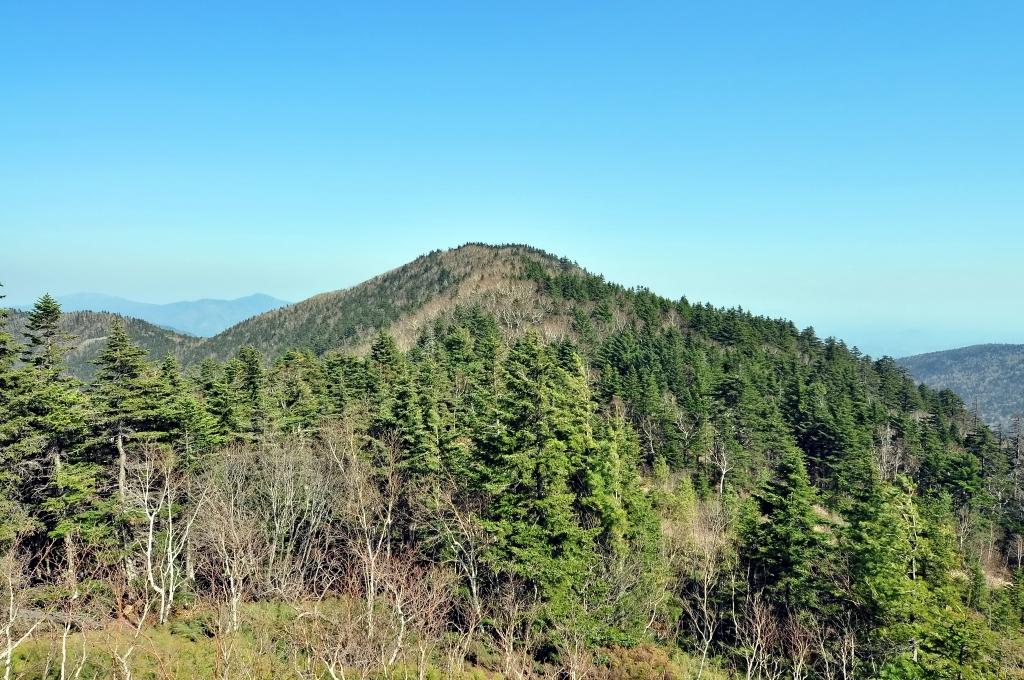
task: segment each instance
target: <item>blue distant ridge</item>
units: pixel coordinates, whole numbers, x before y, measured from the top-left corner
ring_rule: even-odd
[[[212,336],[248,318],[292,304],[265,294],[255,294],[233,300],[204,299],[163,304],[142,303],[119,297],[93,293],[78,293],[67,295],[55,296],[64,312],[81,311],[109,312],[141,319],[167,329],[200,337]],[[20,309],[28,309],[32,305],[21,305]]]

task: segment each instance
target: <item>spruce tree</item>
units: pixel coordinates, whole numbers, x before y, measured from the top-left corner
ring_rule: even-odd
[[[33,309],[28,313],[25,335],[29,343],[22,353],[22,358],[25,363],[33,366],[39,370],[51,374],[57,374],[62,368],[64,355],[73,348],[69,344],[75,338],[60,328],[60,320],[62,315],[60,305],[48,293],[35,302]]]
[[[814,510],[817,494],[811,485],[800,451],[792,446],[785,446],[771,477],[751,499],[753,512],[740,526],[741,554],[749,567],[754,590],[765,592],[785,609],[791,611],[812,611],[822,603],[822,571],[827,564],[824,535],[818,528],[826,523]]]
[[[536,333],[532,332],[513,346],[504,365],[505,391],[501,399],[502,426],[493,444],[485,488],[492,500],[487,510],[488,528],[496,536],[495,569],[509,568],[515,575],[533,581],[555,615],[566,613],[572,606],[574,591],[595,559],[594,540],[600,529],[581,526],[577,494],[573,484],[582,474],[594,444],[589,427],[589,402],[586,381],[581,371],[571,373],[558,365],[550,349],[543,347]]]
[[[247,430],[253,437],[258,437],[268,430],[270,415],[266,395],[267,374],[263,366],[263,356],[254,346],[241,346],[227,369],[232,375],[229,382],[235,389],[241,417],[247,424]]]
[[[59,305],[47,294],[38,301],[30,313],[26,334],[30,342],[29,347],[20,352],[25,365],[16,369],[9,364],[0,368],[0,379],[3,383],[0,393],[0,450],[3,460],[3,481],[10,496],[40,502],[51,492],[49,487],[65,456],[77,449],[84,434],[87,409],[77,381],[64,374],[63,357],[70,348],[68,344],[71,339],[60,327],[61,314]],[[6,360],[10,360],[15,346],[7,343]]]
[[[166,433],[170,443],[180,450],[185,464],[190,465],[196,461],[199,456],[212,450],[225,440],[216,417],[209,412],[201,401],[189,391],[188,386],[181,373],[181,368],[174,356],[168,353],[160,365],[158,387],[163,392],[158,416],[163,422],[159,425]]]
[[[98,417],[96,424],[103,448],[108,443],[114,444],[117,457],[119,499],[124,502],[126,489],[127,459],[126,443],[135,435],[146,431],[161,412],[159,386],[149,379],[150,367],[146,360],[147,352],[133,343],[127,333],[121,320],[117,318],[112,325],[107,337],[107,341],[98,358],[91,362],[98,366],[96,379],[90,386]]]

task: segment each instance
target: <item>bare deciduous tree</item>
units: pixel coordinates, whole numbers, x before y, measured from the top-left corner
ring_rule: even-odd
[[[186,571],[180,567],[180,558],[188,543],[193,526],[203,509],[208,487],[200,487],[191,499],[187,498],[186,489],[187,481],[177,468],[173,450],[150,444],[142,447],[136,460],[129,464],[125,492],[126,507],[141,512],[144,519],[141,547],[147,581],[158,599],[157,610],[159,624],[167,621],[178,589],[186,580]]]
[[[384,574],[384,591],[389,607],[397,621],[398,626],[393,636],[393,650],[385,665],[385,669],[394,664],[399,654],[405,654],[407,645],[412,642],[415,648],[419,680],[425,677],[429,653],[438,643],[445,632],[448,615],[453,605],[453,574],[445,569],[418,564],[415,553],[410,550],[399,554],[389,556]]]
[[[366,678],[375,666],[371,645],[366,636],[365,619],[366,615],[365,602],[360,595],[361,587],[351,582],[340,597],[317,602],[301,611],[292,625],[292,635],[299,649],[306,650],[306,654],[298,655],[294,662],[296,673],[303,678],[322,678],[325,671],[333,680],[345,680],[349,669],[361,678]]]
[[[468,589],[471,608],[476,625],[483,616],[482,592],[484,567],[482,560],[484,553],[495,539],[482,525],[479,505],[461,505],[455,501],[454,494],[455,484],[450,482],[445,484],[436,484],[430,489],[427,506],[422,509],[424,520],[430,528],[434,542],[441,549],[442,559],[449,563],[465,581]]]
[[[61,621],[60,625],[54,627],[53,631],[57,639],[52,646],[59,649],[60,669],[60,680],[80,677],[88,659],[89,631],[92,619],[98,619],[96,608],[104,608],[103,599],[96,596],[104,590],[101,585],[102,567],[89,558],[89,549],[78,549],[79,542],[74,534],[68,534],[63,541],[66,562],[59,577],[53,580],[60,585],[57,595],[54,599],[55,613]],[[71,650],[72,635],[77,631],[81,643]],[[90,570],[85,573],[80,572],[83,567]]]
[[[967,503],[957,508],[955,515],[955,529],[958,542],[958,549],[962,554],[964,551],[965,544],[972,535],[976,526],[976,517],[972,509]]]
[[[123,680],[132,680],[134,668],[133,658],[142,645],[146,641],[144,631],[154,604],[154,596],[147,586],[135,587],[126,563],[122,562],[110,577],[110,582],[113,587],[116,604],[116,621],[103,626],[104,637],[100,647],[110,658],[113,672]]]
[[[735,465],[734,461],[730,460],[730,454],[725,442],[721,438],[716,436],[710,446],[710,457],[712,464],[718,468],[719,472],[719,496],[724,495],[724,485],[728,472],[732,471]]]
[[[774,652],[780,641],[780,632],[778,623],[758,592],[746,597],[741,617],[737,623],[737,636],[741,646],[740,650],[745,662],[745,677],[749,680],[762,678],[774,680],[781,677],[784,672],[781,661]]]
[[[13,655],[16,649],[30,639],[36,630],[47,618],[47,612],[30,610],[27,606],[31,596],[29,565],[29,557],[22,549],[21,536],[15,533],[0,558],[0,594],[3,598],[3,612],[0,621],[0,632],[3,636],[4,647],[1,653],[4,663],[4,680],[10,680],[11,675]]]
[[[375,636],[375,605],[382,586],[388,558],[392,549],[391,541],[402,487],[398,456],[398,442],[393,440],[384,442],[382,459],[376,471],[361,456],[359,436],[350,422],[343,421],[322,433],[324,448],[336,465],[338,488],[339,513],[346,521],[345,528],[348,547],[362,568],[367,609],[366,622],[370,639]]]
[[[318,583],[329,581],[329,566],[325,563],[330,544],[330,526],[334,513],[334,478],[332,467],[313,449],[299,441],[263,445],[254,463],[260,500],[258,507],[262,512],[262,524],[266,530],[267,556],[263,588],[267,591],[293,600],[306,595]]]
[[[854,627],[849,620],[842,624],[835,627],[821,624],[808,627],[814,639],[814,643],[818,660],[817,667],[818,674],[825,680],[852,680],[857,665],[856,650],[857,652],[856,633]]]
[[[512,576],[501,580],[500,585],[485,598],[484,611],[497,647],[502,657],[502,665],[501,670],[503,677],[522,680],[531,674],[532,654],[537,641],[534,625],[539,607],[535,592],[526,587],[524,583]]]
[[[212,585],[220,585],[224,590],[230,613],[231,629],[237,632],[239,624],[239,604],[256,588],[269,551],[259,513],[254,509],[259,491],[252,477],[251,452],[241,448],[227,450],[212,462],[204,479],[205,511],[200,514],[195,527],[201,561],[201,567]]]
[[[561,617],[555,622],[553,634],[556,647],[561,657],[563,676],[569,680],[582,680],[590,676],[593,670],[592,653],[589,647],[592,624],[585,606],[573,607],[568,614]]]
[[[810,674],[812,670],[812,658],[815,648],[812,628],[816,626],[813,622],[808,626],[796,616],[790,616],[786,623],[784,639],[786,652],[790,662],[790,669],[792,680],[805,680]]]
[[[677,540],[682,544],[672,551],[671,565],[678,575],[677,593],[685,614],[685,619],[697,641],[700,660],[697,679],[702,677],[709,651],[721,621],[720,603],[717,593],[723,575],[728,568],[728,515],[719,498],[698,504],[688,532],[682,536],[669,534],[665,540]]]
[[[903,439],[899,437],[890,424],[886,423],[877,430],[876,437],[877,441],[874,451],[875,464],[882,479],[886,481],[893,481],[906,463],[906,445]]]

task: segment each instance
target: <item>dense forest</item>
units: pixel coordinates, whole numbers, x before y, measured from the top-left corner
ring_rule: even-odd
[[[1007,431],[992,432],[952,391],[919,386],[891,358],[874,359],[791,323],[623,288],[573,267],[525,257],[511,279],[544,294],[549,313],[571,326],[562,334],[515,324],[482,302],[452,305],[414,328],[387,317],[358,353],[303,345],[272,357],[247,344],[226,360],[206,359],[183,368],[173,354],[149,356],[114,317],[88,383],[69,376],[63,360],[76,341],[62,328],[59,304],[44,296],[29,314],[20,337],[0,333],[0,504],[0,650],[6,678],[533,678],[1024,678],[1024,440],[1019,417]]]
[[[916,380],[925,382],[934,387],[948,387],[964,398],[969,410],[978,411],[989,426],[1005,428],[1011,426],[1016,413],[1024,410],[1024,345],[1004,344],[985,344],[906,357],[898,359],[898,363],[908,369]]]

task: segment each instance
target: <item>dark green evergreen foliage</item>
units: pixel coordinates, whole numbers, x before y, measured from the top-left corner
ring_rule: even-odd
[[[39,537],[115,546],[126,521],[118,504],[125,466],[150,445],[174,453],[175,465],[197,471],[222,444],[265,451],[286,441],[312,446],[340,423],[352,429],[354,446],[379,488],[400,480],[387,545],[425,560],[450,561],[453,551],[427,517],[434,493],[441,488],[482,533],[478,593],[483,598],[513,584],[537,598],[536,628],[547,642],[538,655],[560,654],[572,626],[592,646],[648,640],[698,649],[701,634],[720,665],[747,669],[749,603],[763,601],[780,630],[764,653],[795,674],[791,645],[801,629],[823,631],[814,658],[852,654],[848,677],[995,677],[1000,652],[993,633],[1017,638],[1024,618],[1019,555],[1024,553],[1024,453],[1020,428],[994,432],[970,413],[954,393],[917,384],[888,357],[878,360],[790,323],[614,286],[563,261],[524,256],[515,285],[537,288],[567,322],[545,340],[528,326],[511,328],[479,303],[447,309],[399,340],[378,327],[469,273],[425,265],[419,273],[434,282],[427,292],[380,305],[384,317],[363,320],[354,335],[368,344],[365,356],[341,353],[311,336],[288,351],[263,354],[257,341],[181,370],[173,353],[154,363],[119,322],[110,327],[93,384],[85,388],[62,373],[59,311],[43,300],[30,321],[30,349],[19,364],[13,339],[0,331],[0,439],[3,448],[5,500],[28,506]],[[715,625],[694,623],[693,587],[665,587],[673,580],[694,579],[673,560],[706,558],[694,508],[713,506],[723,519],[715,574],[701,603]],[[688,536],[678,551],[669,540],[674,532]]]
[[[819,611],[826,603],[821,601],[828,591],[828,573],[822,573],[829,563],[825,556],[828,543],[826,538],[827,524],[815,511],[816,494],[803,463],[801,452],[793,446],[784,447],[772,476],[749,500],[753,506],[740,525],[741,554],[750,571],[750,586],[757,591],[764,592],[785,611]]]
[[[199,456],[212,450],[225,441],[224,433],[215,414],[203,406],[202,395],[194,394],[182,374],[180,366],[173,355],[167,354],[161,362],[157,379],[163,393],[159,395],[162,400],[161,408],[167,433],[167,439],[179,447],[185,461],[190,464]]]
[[[234,401],[240,429],[257,436],[268,428],[268,418],[265,387],[266,377],[262,354],[253,346],[244,346],[238,349],[237,356],[227,363],[224,372],[225,381],[234,393]]]
[[[98,422],[101,438],[121,446],[126,438],[158,431],[161,415],[159,404],[163,384],[147,361],[147,352],[134,345],[120,322],[116,322],[111,328],[105,348],[94,362],[98,365],[97,378],[91,386],[99,412]]]
[[[605,303],[607,308],[607,302],[624,289],[618,285],[607,283],[603,277],[579,271],[578,266],[564,258],[558,261],[556,274],[552,275],[544,263],[528,257],[523,260],[523,277],[541,284],[543,290],[556,298],[578,302],[590,302]],[[603,319],[610,315],[610,311],[598,313],[598,317]]]
[[[63,362],[63,356],[71,349],[70,342],[73,338],[60,327],[61,312],[60,305],[48,294],[46,294],[35,303],[33,310],[28,313],[24,334],[29,341],[21,356],[25,362],[40,369],[52,371],[59,368]]]
[[[0,449],[3,461],[3,480],[8,500],[34,502],[46,497],[47,473],[58,465],[62,453],[75,450],[85,427],[89,408],[75,381],[63,373],[63,358],[69,349],[72,338],[60,328],[60,306],[47,295],[39,300],[30,314],[25,333],[30,345],[22,351],[22,364],[16,368],[11,362],[0,367]],[[15,346],[9,343],[7,357],[11,359]]]
[[[489,451],[484,489],[493,500],[488,509],[488,522],[497,539],[496,563],[507,565],[519,576],[538,581],[545,598],[561,609],[576,583],[580,582],[595,556],[594,546],[598,527],[586,529],[580,515],[591,493],[586,477],[597,445],[590,433],[590,403],[580,364],[572,371],[560,366],[551,348],[545,348],[534,333],[512,346],[504,370],[505,393],[498,408],[504,416]]]
[[[68,336],[74,337],[76,346],[64,354],[64,370],[68,375],[84,382],[90,382],[95,378],[96,365],[90,362],[96,359],[105,343],[107,332],[114,321],[119,318],[135,342],[149,351],[152,357],[161,357],[169,352],[182,359],[185,348],[199,339],[178,334],[138,319],[123,317],[105,312],[80,311],[60,314],[60,328]],[[9,309],[9,329],[15,338],[22,338],[28,323],[29,313]]]

